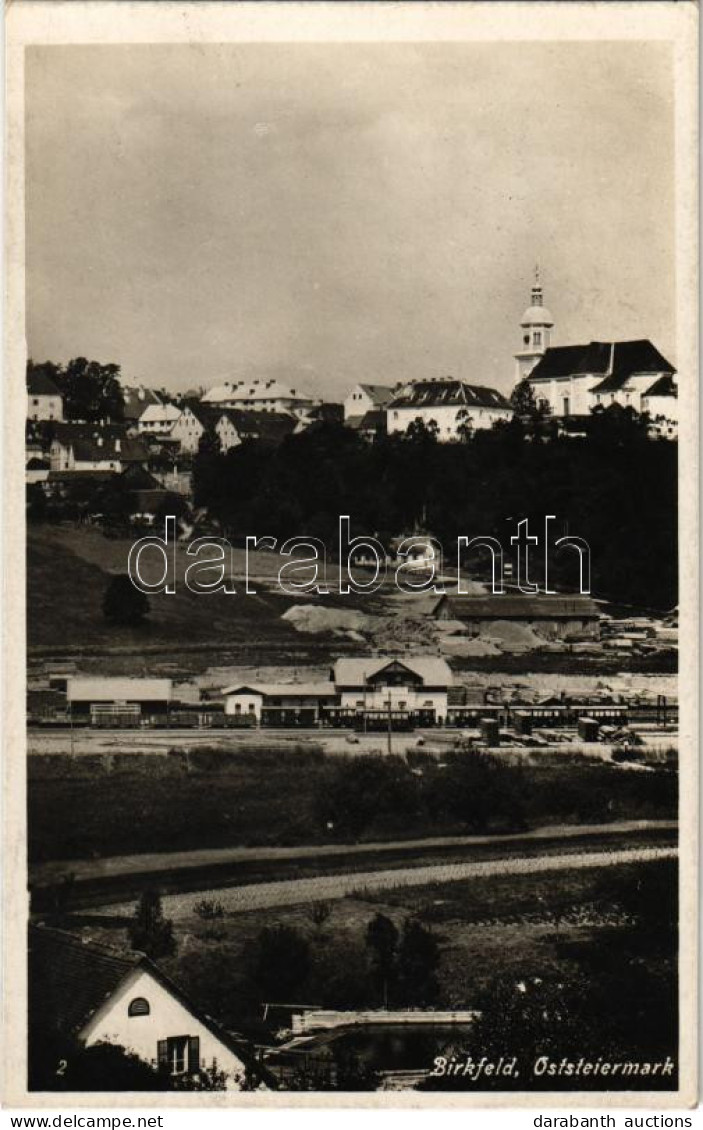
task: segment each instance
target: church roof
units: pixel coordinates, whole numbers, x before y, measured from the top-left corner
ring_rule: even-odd
[[[530,381],[581,375],[602,376],[602,380],[592,391],[604,392],[618,389],[635,373],[674,373],[675,369],[648,339],[612,343],[593,341],[587,344],[548,348],[529,376]]]

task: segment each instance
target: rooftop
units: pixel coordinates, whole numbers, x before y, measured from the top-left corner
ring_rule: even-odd
[[[511,406],[505,397],[497,390],[484,386],[471,385],[451,377],[442,378],[413,382],[405,387],[390,401],[389,408],[410,408],[450,406],[474,408],[482,408],[511,410]]]

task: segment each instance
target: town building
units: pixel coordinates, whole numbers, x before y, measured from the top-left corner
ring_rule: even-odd
[[[34,421],[63,421],[63,402],[61,394],[55,382],[37,366],[33,366],[28,369],[27,378],[27,419]]]
[[[137,422],[138,433],[142,435],[157,436],[169,436],[181,414],[181,409],[171,403],[160,403],[158,404],[149,404],[144,410]]]
[[[441,441],[457,441],[474,431],[491,427],[499,421],[509,421],[512,417],[512,408],[508,400],[496,390],[483,386],[471,385],[451,377],[444,377],[412,382],[397,393],[387,407],[387,433],[406,432],[410,424],[420,421],[427,427],[436,426],[437,439]]]
[[[528,626],[546,639],[598,639],[600,635],[600,619],[598,607],[591,597],[579,594],[567,595],[554,595],[542,593],[535,595],[493,594],[482,596],[459,595],[448,593],[439,598],[433,609],[433,615],[437,620],[462,622],[466,627],[468,635],[473,637],[489,633],[491,624],[501,621],[517,622]]]
[[[387,412],[383,409],[368,410],[363,416],[350,416],[345,421],[345,426],[354,431],[364,439],[368,441],[373,441],[379,437],[387,434]]]
[[[219,414],[214,429],[220,444],[220,449],[224,453],[246,441],[257,441],[272,447],[278,446],[286,436],[294,432],[298,426],[295,417],[286,412],[250,411],[235,409],[226,409]]]
[[[123,415],[124,422],[130,424],[136,424],[148,406],[163,404],[163,397],[154,390],[141,385],[139,386],[122,386],[124,400]]]
[[[305,410],[313,406],[315,400],[301,391],[291,387],[276,379],[255,379],[251,380],[226,381],[205,393],[202,398],[202,404],[225,408],[232,408],[253,411],[262,411],[280,413],[294,413],[299,409]]]
[[[65,473],[88,471],[120,472],[133,463],[147,463],[149,453],[141,440],[128,436],[124,425],[113,424],[60,423],[55,425],[49,451],[51,471]]]
[[[226,714],[251,718],[253,724],[270,725],[314,725],[321,723],[348,725],[360,724],[385,728],[390,725],[444,723],[447,717],[448,695],[453,682],[451,670],[445,660],[432,656],[404,657],[342,658],[336,662],[329,681],[317,683],[268,683],[234,684],[223,689]]]
[[[344,400],[344,418],[345,422],[353,418],[359,419],[365,416],[367,412],[378,411],[385,411],[393,398],[396,390],[390,386],[370,384],[356,384]]]
[[[74,676],[67,679],[66,696],[69,715],[72,719],[90,718],[93,722],[102,718],[122,716],[131,717],[149,716],[168,713],[172,698],[172,681],[167,678],[96,677]]]
[[[182,404],[179,417],[175,420],[169,434],[170,438],[178,442],[180,452],[187,454],[194,454],[198,451],[201,439],[206,429],[207,424],[197,406]]]
[[[245,1079],[262,1088],[274,1087],[276,1082],[243,1037],[228,1032],[199,1007],[142,952],[115,949],[42,924],[29,927],[28,965],[30,1058],[33,1046],[47,1045],[49,1036],[73,1039],[87,1047],[105,1043],[123,1048],[164,1075],[164,1091],[179,1079],[214,1069],[225,1074],[225,1090],[240,1090]]]

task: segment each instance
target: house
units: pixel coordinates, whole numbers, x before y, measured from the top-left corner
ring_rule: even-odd
[[[298,418],[298,422],[295,427],[294,434],[300,434],[309,428],[327,425],[340,425],[344,423],[344,409],[342,404],[333,402],[322,402],[304,410],[297,410],[295,414]]]
[[[180,1077],[197,1076],[201,1071],[214,1068],[225,1073],[225,1089],[238,1091],[246,1077],[263,1088],[276,1086],[268,1069],[258,1062],[250,1045],[241,1037],[226,1030],[202,1010],[143,953],[112,948],[64,931],[40,925],[30,925],[28,949],[29,1029],[30,1050],[49,1035],[74,1039],[86,1047],[106,1042],[123,1048],[164,1074],[164,1091]]]
[[[499,421],[512,419],[513,409],[502,393],[488,387],[472,385],[452,377],[446,377],[412,382],[395,395],[387,407],[387,423],[388,433],[405,432],[412,423],[419,420],[426,426],[436,425],[438,441],[454,441],[460,439],[466,432],[489,428]]]
[[[172,681],[167,678],[91,677],[75,676],[67,679],[66,695],[70,718],[89,720],[122,715],[138,718],[142,715],[167,714],[172,700]]]
[[[384,412],[395,394],[395,389],[389,386],[368,384],[356,384],[344,400],[344,418],[345,422],[352,418],[361,418],[368,412],[379,410]]]
[[[197,406],[193,406],[184,403],[181,407],[180,414],[173,424],[169,434],[171,439],[178,441],[180,451],[185,454],[193,454],[197,453],[201,439],[206,429],[207,419],[202,418]]]
[[[61,394],[55,382],[42,370],[41,366],[32,366],[28,368],[27,379],[27,419],[34,421],[63,421],[63,402]]]
[[[33,455],[26,461],[25,478],[26,485],[30,485],[38,483],[46,483],[49,477],[50,469],[50,464],[49,460]]]
[[[314,402],[312,398],[276,379],[265,379],[226,381],[205,393],[202,398],[202,404],[224,408],[281,413],[293,413],[298,409],[307,409],[313,406]]]
[[[55,425],[53,438],[50,445],[50,462],[52,472],[104,471],[118,473],[133,463],[147,463],[148,451],[141,441],[127,435],[124,425],[112,424],[62,423]]]
[[[123,420],[129,424],[136,424],[147,407],[162,404],[163,400],[162,396],[154,390],[142,385],[138,386],[123,386],[124,405],[123,410]]]
[[[443,659],[429,656],[411,658],[344,658],[336,662],[329,681],[310,683],[265,683],[235,684],[224,688],[225,714],[251,719],[252,723],[272,726],[315,725],[320,722],[350,724],[357,722],[385,725],[407,722],[426,724],[445,722],[447,715],[448,690],[453,681],[451,670]]]
[[[677,386],[672,376],[661,376],[641,397],[641,411],[648,414],[650,421],[650,434],[664,438],[675,439],[678,435],[678,407]]]
[[[367,411],[363,416],[350,416],[345,421],[345,425],[366,440],[371,441],[387,433],[387,412],[381,408]]]
[[[247,440],[256,441],[271,447],[277,447],[286,436],[293,433],[297,426],[295,417],[284,412],[248,411],[236,409],[226,409],[220,413],[214,429],[220,443],[221,452],[225,453]]]
[[[139,435],[160,436],[170,436],[173,428],[181,413],[181,409],[171,403],[161,403],[157,404],[149,404],[136,421]]]
[[[251,719],[252,723],[276,726],[299,725],[316,725],[324,715],[324,711],[338,704],[337,691],[333,682],[314,683],[266,683],[234,684],[224,689],[225,713],[245,719]]]
[[[527,625],[547,639],[562,639],[577,638],[598,639],[600,634],[600,619],[598,607],[590,597],[582,595],[554,595],[542,593],[534,596],[506,594],[493,594],[482,596],[458,595],[449,593],[440,597],[431,611],[436,619],[444,621],[461,621],[466,627],[470,636],[487,634],[491,624],[497,621],[513,621]]]

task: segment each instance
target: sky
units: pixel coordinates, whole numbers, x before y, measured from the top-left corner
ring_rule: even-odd
[[[121,365],[124,381],[179,391],[245,377],[273,375],[314,396],[341,399],[355,382],[384,384],[449,375],[509,392],[536,262],[555,324],[553,344],[647,337],[675,364],[673,105],[671,58],[666,43],[595,43],[275,44],[34,47],[26,53],[26,183],[27,349],[35,362],[80,356]]]

